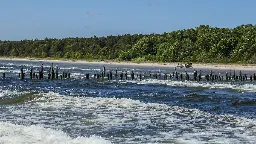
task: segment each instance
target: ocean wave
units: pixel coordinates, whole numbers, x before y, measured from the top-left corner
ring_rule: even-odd
[[[170,86],[188,87],[201,87],[213,89],[215,88],[222,89],[230,89],[246,91],[251,92],[256,92],[256,85],[254,84],[245,83],[243,84],[227,82],[205,82],[187,81],[178,81],[164,80],[160,80],[148,79],[146,80],[139,81],[136,83],[141,84],[164,84]]]
[[[13,124],[5,122],[0,122],[0,143],[3,144],[15,144],[19,143],[34,144],[34,143],[39,144],[87,144],[110,144],[111,142],[104,139],[98,136],[84,137],[79,137],[73,138],[69,136],[65,133],[59,130],[49,129],[51,128],[45,128],[41,126],[35,125],[26,126],[22,125]]]
[[[58,93],[51,92],[47,93],[42,93],[43,96],[33,100],[31,103],[27,103],[19,107],[14,107],[10,106],[8,109],[12,111],[12,115],[18,115],[22,117],[26,117],[26,119],[16,119],[15,121],[25,122],[29,121],[35,123],[49,125],[53,128],[66,128],[67,125],[77,129],[92,129],[98,126],[98,130],[91,132],[94,133],[100,132],[104,137],[108,137],[115,142],[132,143],[150,143],[154,142],[173,143],[187,142],[202,143],[213,143],[217,142],[232,143],[252,143],[256,142],[256,120],[229,115],[216,115],[201,111],[197,109],[192,109],[176,106],[169,106],[164,104],[150,103],[145,103],[135,100],[124,98],[108,98],[78,97],[63,95],[59,95]],[[150,134],[150,139],[148,139],[148,134]]]

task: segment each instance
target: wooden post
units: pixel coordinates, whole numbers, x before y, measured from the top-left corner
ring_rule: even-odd
[[[198,80],[201,81],[202,77],[201,69],[198,76]]]
[[[54,67],[53,68],[53,64],[52,62],[51,71],[51,80],[54,80],[55,76]]]
[[[71,73],[69,72],[68,71],[67,78],[70,79]]]
[[[33,73],[33,79],[37,78],[36,77],[36,75],[34,71]]]
[[[117,68],[115,71],[115,77],[117,80]]]
[[[48,80],[52,79],[51,78],[51,74],[49,70],[48,75]]]
[[[33,69],[31,67],[30,74],[30,79],[33,79]]]
[[[86,79],[89,79],[89,73],[86,74]]]
[[[105,66],[103,66],[103,79],[105,76],[106,71]]]
[[[3,72],[3,77],[1,78],[5,79],[6,75],[5,77],[5,72]]]
[[[20,79],[23,80],[24,80],[25,74],[23,70],[23,66],[20,70],[21,71],[20,75]]]
[[[167,74],[165,72],[164,76],[164,80],[167,80]]]
[[[108,80],[110,80],[110,74],[108,72],[107,75]]]
[[[134,72],[132,71],[131,75],[131,79],[134,80]]]
[[[44,72],[43,65],[42,63],[41,68],[41,70],[39,72],[39,79],[42,80],[44,75],[43,72]]]
[[[127,71],[125,73],[125,80],[128,80]]]
[[[58,79],[58,67],[56,67],[56,79]]]
[[[110,79],[111,81],[113,77],[112,70],[110,72]]]

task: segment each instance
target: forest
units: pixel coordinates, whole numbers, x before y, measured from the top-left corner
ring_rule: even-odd
[[[256,63],[256,25],[248,24],[246,25],[241,25],[234,28],[224,28],[212,27],[208,25],[201,25],[195,28],[186,29],[167,32],[160,34],[129,34],[113,36],[82,38],[77,37],[75,38],[65,38],[61,39],[51,38],[46,38],[42,40],[37,39],[16,41],[0,41],[0,57],[34,58],[69,59],[76,60],[98,60],[103,61],[107,60],[120,61],[147,62],[187,62],[210,63],[247,63],[252,64]]]

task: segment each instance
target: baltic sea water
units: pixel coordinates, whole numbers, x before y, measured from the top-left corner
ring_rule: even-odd
[[[181,81],[146,78],[131,80],[102,80],[86,79],[85,74],[90,72],[90,75],[101,72],[103,64],[90,64],[66,62],[53,62],[59,67],[61,72],[64,70],[71,72],[71,79],[49,81],[51,80],[29,80],[29,73],[30,67],[37,71],[43,62],[46,72],[50,67],[52,62],[38,61],[26,61],[0,60],[0,73],[6,72],[6,79],[0,78],[0,143],[8,144],[13,143],[128,143],[238,143],[256,143],[256,82],[233,82]],[[139,66],[110,65],[105,64],[106,70],[113,70],[132,72],[146,74],[147,72],[158,73],[172,73],[174,68],[161,67]],[[19,80],[18,75],[22,65],[26,73],[25,81]],[[177,71],[182,72],[187,71],[191,76],[194,69],[177,69]],[[218,74],[225,75],[226,70],[213,71]],[[211,70],[206,69],[202,69],[203,74],[207,73]],[[242,72],[249,75],[254,72],[244,71]],[[238,101],[239,103],[233,104]]]

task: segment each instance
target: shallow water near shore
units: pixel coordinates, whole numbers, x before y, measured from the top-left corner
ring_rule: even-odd
[[[29,79],[29,69],[33,67],[34,70],[38,69],[44,63],[45,68],[49,69],[51,63],[47,62],[0,60],[0,73],[6,72],[6,79],[0,79],[0,143],[42,143],[239,143],[256,143],[256,82],[207,82],[162,80],[150,78],[139,80],[96,80],[92,79],[88,80],[84,77],[86,73],[94,74],[102,70],[103,64],[61,63],[53,63],[63,70],[71,71],[71,79],[50,81],[50,80],[39,81]],[[137,73],[155,72],[172,73],[174,68],[163,67],[112,65],[105,65],[106,69],[139,72]],[[18,74],[22,64],[27,74],[24,81],[18,80]],[[194,69],[177,69],[178,72],[185,71],[191,74]],[[224,75],[227,70],[219,70],[213,72]],[[202,69],[203,74],[207,73],[211,70],[206,69]],[[251,75],[253,71],[244,71],[242,72]]]

